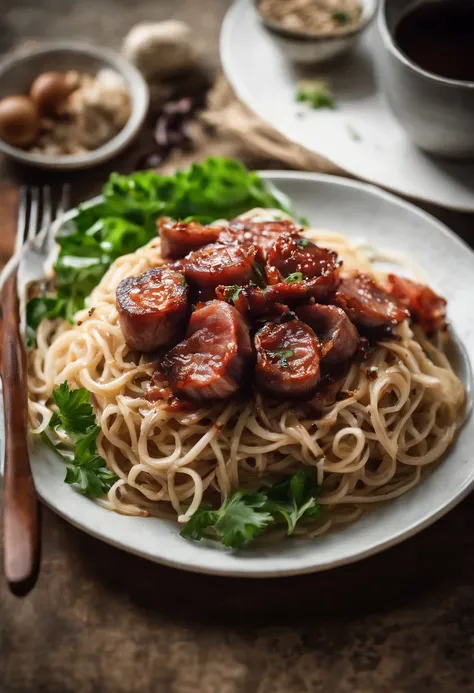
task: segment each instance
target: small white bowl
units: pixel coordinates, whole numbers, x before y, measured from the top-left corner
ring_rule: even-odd
[[[361,0],[362,12],[359,25],[349,32],[329,34],[311,34],[287,29],[276,23],[268,20],[259,10],[259,0],[254,0],[254,5],[263,24],[280,48],[291,61],[302,64],[315,64],[325,62],[345,53],[354,47],[363,32],[375,17],[377,6],[377,0]]]
[[[0,150],[13,159],[24,164],[40,168],[66,170],[89,168],[104,162],[113,157],[126,147],[138,133],[147,114],[149,102],[149,92],[147,84],[139,71],[118,54],[110,50],[90,45],[86,43],[70,41],[57,41],[23,52],[14,54],[0,64],[0,98],[18,94],[27,94],[34,79],[43,72],[76,70],[80,72],[94,74],[105,67],[114,70],[126,81],[131,101],[131,115],[124,127],[117,135],[100,147],[92,151],[81,154],[56,156],[33,153],[9,145],[0,138]]]

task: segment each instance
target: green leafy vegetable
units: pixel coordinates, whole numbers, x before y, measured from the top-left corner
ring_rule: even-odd
[[[67,463],[65,482],[74,485],[78,491],[90,498],[96,498],[106,493],[115,482],[118,477],[107,469],[104,459],[99,456],[97,449],[97,436],[100,431],[100,427],[96,425],[94,412],[89,402],[89,392],[84,388],[70,390],[66,381],[53,391],[53,399],[59,411],[53,414],[49,426],[54,429],[61,428],[72,441],[71,451],[63,444],[55,445],[45,433],[43,437]]]
[[[296,101],[308,104],[311,108],[316,109],[324,108],[335,109],[336,107],[336,102],[327,85],[321,81],[303,81],[300,84],[296,94]]]
[[[292,283],[302,281],[305,277],[302,272],[294,272],[286,277],[284,281],[287,283]]]
[[[331,16],[334,20],[335,21],[341,25],[345,25],[349,23],[352,19],[351,14],[345,11],[334,11]]]
[[[181,531],[181,536],[191,539],[199,540],[205,537],[214,537],[226,546],[234,548],[239,548],[250,542],[275,523],[282,522],[287,524],[288,534],[292,534],[298,522],[303,518],[315,518],[319,513],[320,506],[316,502],[316,498],[319,493],[319,488],[315,480],[314,471],[309,468],[298,470],[294,475],[258,492],[238,491],[229,496],[219,509],[214,509],[208,505],[201,506],[191,517]]]
[[[203,223],[209,223],[219,218],[233,218],[254,207],[277,208],[292,215],[291,206],[287,198],[253,171],[248,171],[240,162],[215,156],[171,176],[163,176],[154,171],[139,172],[128,176],[113,173],[103,189],[103,199],[94,204],[80,206],[74,218],[62,227],[57,239],[60,249],[55,267],[57,296],[34,300],[38,302],[29,308],[30,343],[35,329],[43,318],[62,317],[72,322],[74,314],[84,307],[84,301],[116,258],[139,248],[157,236],[156,219],[163,215],[178,219],[195,219]]]
[[[309,240],[305,238],[299,238],[301,239],[297,239],[296,244],[298,247],[302,248],[306,248],[309,244]]]

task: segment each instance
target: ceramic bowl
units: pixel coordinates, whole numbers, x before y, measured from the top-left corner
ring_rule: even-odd
[[[352,30],[344,33],[325,34],[309,34],[285,28],[278,24],[267,19],[259,10],[259,0],[254,0],[254,5],[263,24],[279,47],[291,61],[302,64],[315,64],[325,62],[345,53],[354,47],[362,34],[375,16],[377,5],[377,0],[361,0],[362,12],[359,25]]]
[[[32,153],[9,145],[0,138],[0,150],[13,159],[24,164],[41,168],[67,170],[87,168],[102,163],[116,155],[130,143],[138,132],[142,125],[148,110],[149,96],[148,86],[139,71],[118,54],[110,50],[80,42],[64,41],[51,43],[11,56],[0,64],[0,98],[15,94],[27,94],[34,79],[42,72],[75,70],[86,73],[97,73],[100,69],[109,68],[121,75],[126,82],[130,95],[132,108],[130,117],[123,129],[113,138],[97,149],[83,154],[55,156]]]
[[[379,29],[383,47],[379,68],[381,76],[380,83],[392,111],[413,142],[419,147],[429,153],[445,157],[463,159],[474,159],[474,83],[444,78],[423,70],[405,56],[394,41],[395,28],[404,12],[413,4],[413,0],[382,0],[378,20]]]

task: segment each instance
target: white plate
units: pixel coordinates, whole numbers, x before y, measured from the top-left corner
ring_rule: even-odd
[[[328,79],[332,86],[337,102],[337,110],[313,110],[295,102],[296,84],[300,75],[285,57],[261,23],[251,0],[238,0],[229,10],[223,23],[220,45],[221,59],[225,73],[240,99],[262,118],[290,140],[326,158],[352,175],[409,197],[456,210],[474,212],[474,164],[443,161],[428,156],[411,144],[404,131],[392,115],[380,90],[375,72],[378,52],[381,48],[377,27],[373,24],[364,35],[360,45],[347,61],[329,68],[315,67],[311,75],[306,67],[305,77]],[[360,134],[361,139],[355,142],[351,128]],[[302,118],[297,115],[303,111],[306,115]]]
[[[192,571],[234,576],[270,577],[324,570],[360,559],[397,543],[435,521],[461,500],[474,485],[474,465],[472,461],[474,442],[474,422],[471,416],[464,426],[456,444],[442,464],[415,489],[404,496],[369,514],[352,526],[313,541],[285,540],[270,548],[251,548],[236,554],[211,542],[194,543],[179,537],[177,525],[154,518],[132,518],[109,512],[80,495],[63,482],[64,466],[51,451],[38,442],[32,444],[31,459],[36,487],[40,496],[51,508],[73,524],[104,541],[157,562]],[[449,319],[471,359],[474,354],[474,331],[472,325],[472,277],[474,273],[474,253],[438,221],[411,205],[370,185],[326,175],[285,172],[263,172],[263,176],[274,183],[292,199],[298,212],[307,216],[313,226],[338,231],[386,250],[402,253],[417,261],[427,273],[433,285],[449,299]],[[461,354],[460,374],[470,387],[469,359]]]

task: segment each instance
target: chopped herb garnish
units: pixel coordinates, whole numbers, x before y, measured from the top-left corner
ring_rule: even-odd
[[[351,14],[345,11],[334,11],[331,16],[334,20],[335,21],[341,25],[345,25],[349,23],[352,19]]]
[[[299,282],[306,278],[305,277],[302,272],[294,272],[286,277],[284,281],[287,283],[290,283]]]
[[[301,239],[297,239],[296,244],[298,247],[302,248],[306,248],[309,244],[309,240],[305,238],[299,238]]]
[[[231,285],[226,287],[224,293],[226,301],[233,304],[237,301],[239,296],[242,291],[242,287],[237,285]]]
[[[107,469],[104,459],[99,456],[97,449],[97,437],[101,429],[96,423],[94,412],[89,402],[90,392],[84,388],[70,390],[66,381],[53,391],[53,400],[59,411],[53,414],[49,426],[54,429],[62,429],[70,439],[72,444],[69,450],[62,442],[56,445],[45,433],[43,437],[67,463],[65,482],[74,485],[79,492],[91,498],[95,498],[105,494],[118,479],[116,475]]]
[[[298,522],[303,519],[314,518],[319,515],[320,507],[316,501],[320,491],[315,476],[315,470],[308,468],[299,470],[293,475],[257,492],[237,491],[230,495],[219,509],[214,509],[208,505],[203,505],[196,510],[181,531],[181,536],[198,541],[206,537],[216,539],[226,546],[234,548],[239,548],[255,539],[269,527],[278,523],[286,523],[288,535],[292,534]]]
[[[281,357],[290,358],[294,356],[294,354],[293,350],[287,349],[283,349],[281,350],[277,350],[273,351],[274,354]]]
[[[352,125],[348,124],[347,126],[347,130],[352,140],[357,141],[361,141],[362,139],[361,135],[360,134]]]
[[[304,103],[314,109],[327,108],[332,109],[336,109],[336,102],[327,85],[321,81],[305,81],[300,83],[299,87],[296,94],[296,101]]]
[[[280,350],[276,350],[271,352],[275,357],[279,359],[280,365],[283,368],[287,368],[289,364],[288,363],[288,359],[293,358],[294,354],[293,350],[285,349]]]
[[[253,267],[254,276],[257,286],[263,289],[267,287],[266,276],[264,270],[258,262],[254,262]]]

